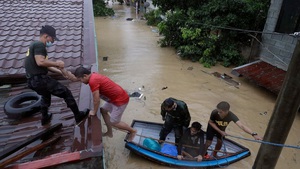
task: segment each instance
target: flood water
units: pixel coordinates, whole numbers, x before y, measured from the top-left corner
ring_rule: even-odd
[[[95,26],[98,42],[99,68],[99,72],[109,77],[120,85],[129,92],[139,91],[145,95],[142,99],[132,98],[123,116],[122,120],[130,125],[133,119],[157,122],[162,122],[160,112],[160,105],[165,98],[172,97],[185,101],[187,103],[192,118],[191,122],[198,121],[203,125],[203,129],[206,130],[208,120],[211,112],[220,101],[228,101],[231,105],[231,109],[240,119],[243,122],[253,130],[263,136],[265,132],[275,104],[276,96],[242,78],[235,77],[230,74],[232,68],[225,68],[219,65],[211,68],[204,68],[201,64],[183,60],[180,59],[173,48],[162,48],[158,46],[157,41],[161,38],[154,27],[147,26],[145,21],[138,18],[135,14],[134,8],[116,3],[108,5],[115,9],[116,16],[112,17],[99,17],[95,18]],[[124,140],[126,133],[118,130],[114,130],[114,138],[103,138],[104,150],[104,156],[107,169],[165,169],[170,167],[162,166],[136,155],[125,148],[125,144]],[[281,155],[277,163],[276,168],[281,169],[285,168],[296,169],[300,162],[300,149],[283,148]],[[235,141],[250,149],[252,155],[227,167],[233,169],[251,168],[254,162],[261,144],[253,142],[232,138]],[[285,144],[292,145],[300,145],[300,138],[298,129],[300,129],[300,115],[298,114]],[[226,130],[229,134],[250,139],[253,139],[250,135],[246,134],[233,123],[231,123]],[[238,88],[225,81],[212,75],[215,72],[232,76],[234,80],[240,83]],[[126,18],[133,18],[133,21],[127,21]],[[102,119],[104,133],[106,129]],[[103,61],[103,57],[107,57],[107,61]]]

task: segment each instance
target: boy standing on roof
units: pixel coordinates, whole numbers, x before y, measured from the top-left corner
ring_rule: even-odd
[[[112,126],[130,132],[129,136],[128,141],[132,141],[137,131],[121,120],[121,118],[129,102],[129,96],[127,92],[120,86],[107,77],[103,75],[96,73],[91,73],[91,71],[83,67],[78,67],[75,71],[74,75],[84,84],[89,84],[93,97],[93,105],[94,109],[90,111],[90,115],[96,115],[97,112],[100,105],[100,98],[107,102],[99,109],[107,126],[107,132],[102,135],[104,136],[113,137]],[[110,112],[110,115],[107,113]]]
[[[25,67],[28,87],[35,91],[42,96],[41,105],[41,109],[40,111],[42,115],[41,124],[44,125],[48,124],[51,120],[52,114],[48,114],[48,108],[51,104],[51,94],[64,99],[67,105],[72,111],[74,115],[76,123],[80,123],[88,114],[89,110],[83,111],[79,111],[77,104],[70,90],[56,80],[47,75],[49,70],[53,72],[61,74],[68,79],[70,73],[64,69],[64,62],[60,60],[54,61],[48,60],[48,56],[47,52],[46,47],[50,47],[57,40],[56,34],[56,30],[51,26],[45,24],[40,31],[40,37],[39,41],[32,42],[27,52],[25,60]]]
[[[254,132],[248,127],[240,121],[238,117],[233,113],[230,110],[230,106],[228,102],[222,101],[217,105],[216,109],[212,111],[210,118],[208,122],[207,130],[207,134],[204,153],[207,153],[206,152],[208,148],[211,144],[214,136],[217,136],[217,142],[214,150],[212,155],[217,158],[217,152],[221,149],[222,145],[222,137],[228,135],[225,131],[226,128],[232,120],[235,124],[245,132],[251,135],[257,140],[262,140],[262,139],[258,134]]]
[[[160,133],[159,143],[161,143],[165,141],[166,137],[172,130],[173,129],[175,133],[175,143],[179,142],[183,133],[183,127],[187,128],[189,126],[191,118],[190,115],[188,108],[185,102],[170,97],[165,100],[161,105],[161,113],[163,121],[165,121]]]

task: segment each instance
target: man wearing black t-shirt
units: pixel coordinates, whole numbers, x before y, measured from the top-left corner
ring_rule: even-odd
[[[217,109],[213,110],[210,117],[207,128],[207,132],[204,155],[211,144],[214,136],[218,137],[217,138],[217,142],[214,150],[212,155],[217,158],[217,152],[221,149],[222,145],[222,137],[226,136],[228,134],[224,131],[231,121],[232,121],[240,128],[245,132],[251,135],[257,140],[262,140],[262,139],[257,133],[253,132],[250,128],[243,124],[235,114],[230,111],[230,106],[228,102],[222,101],[217,105]]]
[[[25,67],[28,87],[35,91],[42,96],[41,105],[41,109],[40,111],[42,115],[41,124],[44,125],[48,124],[51,120],[52,114],[48,112],[48,108],[51,103],[51,94],[64,99],[67,105],[72,111],[74,115],[76,123],[78,123],[84,119],[88,114],[89,110],[83,111],[79,111],[77,104],[70,90],[56,80],[47,75],[48,71],[49,70],[53,72],[62,74],[65,78],[72,78],[72,74],[64,69],[64,62],[60,60],[54,61],[48,60],[48,57],[46,47],[51,47],[55,40],[58,40],[56,36],[56,30],[51,26],[45,24],[40,31],[40,36],[39,41],[32,42],[27,52],[25,60]]]

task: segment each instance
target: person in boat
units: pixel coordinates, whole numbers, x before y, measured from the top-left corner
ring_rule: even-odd
[[[202,157],[204,150],[204,132],[205,131],[201,130],[202,125],[198,122],[193,122],[190,128],[187,129],[184,133],[177,147],[177,151],[178,153],[177,157],[180,161],[181,160],[185,158],[190,159],[195,159],[199,162],[202,161],[203,157]]]
[[[239,128],[240,128],[245,132],[249,134],[254,137],[255,140],[262,140],[262,139],[257,133],[252,131],[251,129],[241,122],[237,116],[232,112],[230,110],[230,104],[227,102],[223,101],[219,103],[218,103],[215,110],[213,110],[210,116],[210,118],[208,122],[206,138],[204,153],[205,154],[202,155],[207,154],[207,150],[208,148],[211,144],[214,136],[218,137],[217,138],[217,142],[216,145],[212,154],[214,157],[217,157],[217,152],[221,149],[222,145],[222,137],[228,135],[225,131],[226,128],[232,120]],[[209,155],[205,157],[209,158]]]
[[[100,111],[107,126],[107,132],[102,135],[104,136],[113,137],[112,127],[116,127],[116,128],[130,132],[129,136],[128,141],[132,141],[137,131],[126,123],[121,120],[122,116],[129,102],[129,96],[127,92],[119,85],[107,77],[98,73],[93,72],[92,74],[90,70],[83,67],[78,67],[75,71],[74,75],[84,84],[89,84],[93,97],[93,110],[90,110],[89,114],[93,116],[96,114],[100,105],[100,98],[106,101],[104,105],[100,107]]]
[[[162,120],[165,121],[159,135],[160,136],[159,141],[159,143],[163,143],[165,141],[166,137],[172,130],[173,129],[175,133],[175,143],[177,144],[180,140],[182,136],[184,128],[188,128],[191,119],[189,111],[187,105],[184,101],[179,100],[170,97],[170,98],[165,99],[163,103],[161,105],[161,112]]]
[[[26,54],[24,67],[25,67],[27,81],[28,87],[36,92],[42,96],[40,113],[42,114],[41,125],[45,125],[49,123],[52,118],[52,114],[47,112],[51,104],[51,95],[54,95],[58,97],[63,98],[67,105],[72,111],[74,115],[76,123],[78,124],[88,116],[89,110],[79,111],[78,106],[70,90],[59,82],[48,75],[48,71],[49,71],[63,75],[66,78],[72,80],[71,72],[64,70],[64,62],[60,60],[53,61],[48,59],[48,54],[46,48],[52,46],[54,42],[58,40],[56,36],[56,29],[49,25],[44,25],[40,30],[40,35],[39,40],[31,43]]]

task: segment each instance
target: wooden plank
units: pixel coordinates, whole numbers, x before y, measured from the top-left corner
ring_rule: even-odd
[[[31,162],[24,163],[16,165],[6,168],[7,169],[25,169],[42,168],[49,167],[65,163],[79,161],[81,160],[80,153],[80,152],[76,151],[78,152],[68,153],[59,153],[45,158],[40,160],[36,160]]]
[[[37,134],[33,136],[32,136],[24,141],[21,142],[15,145],[10,147],[11,148],[6,149],[0,153],[0,160],[1,160],[12,154],[25,146],[41,138],[51,134],[52,133],[57,130],[61,128],[62,127],[62,123],[58,123],[50,127],[45,130],[40,132]]]
[[[50,139],[43,143],[37,145],[15,156],[4,161],[0,163],[0,168],[2,168],[18,160],[19,160],[24,157],[30,154],[47,146],[57,141],[62,137],[60,136],[55,136],[55,137]]]

